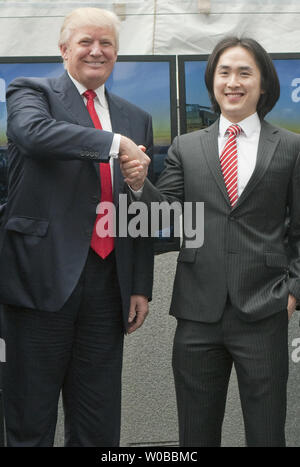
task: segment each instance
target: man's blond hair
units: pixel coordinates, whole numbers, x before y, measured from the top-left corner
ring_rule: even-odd
[[[116,49],[118,52],[119,44],[119,35],[120,21],[114,13],[104,9],[88,7],[84,7],[82,8],[78,8],[74,10],[69,14],[65,18],[63,24],[61,28],[59,41],[58,45],[60,46],[66,44],[75,30],[82,27],[88,26],[107,27],[111,28],[114,33],[116,44]]]

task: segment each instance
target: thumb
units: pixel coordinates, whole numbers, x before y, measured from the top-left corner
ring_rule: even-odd
[[[136,316],[135,307],[131,306],[130,309],[129,313],[128,322],[131,323],[133,322]]]

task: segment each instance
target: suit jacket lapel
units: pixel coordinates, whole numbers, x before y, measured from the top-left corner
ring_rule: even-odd
[[[257,156],[256,165],[252,175],[249,181],[233,209],[234,210],[238,208],[252,192],[265,173],[271,161],[279,142],[278,129],[263,121],[262,123]],[[223,176],[219,159],[218,140],[219,119],[214,124],[204,130],[201,140],[204,154],[213,176],[228,205],[231,207]]]
[[[219,156],[218,142],[219,126],[219,119],[209,127],[204,130],[201,140],[203,151],[205,157],[212,174],[217,185],[224,197],[228,205],[230,206],[230,203],[224,180],[223,174],[222,174]]]
[[[92,120],[81,96],[73,83],[69,77],[66,71],[62,76],[57,79],[53,87],[54,91],[58,93],[61,103],[76,122],[80,125],[88,127],[94,127]],[[112,131],[118,133],[128,136],[130,135],[129,119],[120,102],[117,98],[108,92],[106,92],[106,97],[108,102],[112,127]],[[113,176],[114,182],[113,195],[115,200],[117,201],[119,192],[122,191],[123,185],[124,184],[118,160],[114,160],[114,167]],[[99,171],[99,163],[93,162],[98,178],[100,178]]]
[[[277,146],[279,142],[279,137],[277,128],[270,125],[267,122],[263,121],[261,127],[261,131],[259,141],[256,164],[252,175],[244,190],[238,200],[234,208],[234,209],[238,208],[253,191],[265,173],[274,155]]]
[[[86,106],[82,97],[79,93],[76,87],[70,78],[67,72],[66,72],[56,80],[53,86],[53,90],[58,93],[61,102],[75,122],[82,126],[89,127],[94,127],[94,125]],[[98,179],[100,179],[99,164],[91,161],[95,169]]]
[[[94,126],[91,118],[82,98],[79,93],[75,86],[69,77],[66,71],[62,76],[57,79],[53,86],[53,90],[59,94],[59,98],[62,104],[75,121],[80,125],[88,127],[92,127]]]

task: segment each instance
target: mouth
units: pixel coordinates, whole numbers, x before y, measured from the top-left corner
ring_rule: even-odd
[[[103,61],[85,61],[84,63],[93,68],[98,68],[104,65],[106,63]]]
[[[240,100],[245,94],[244,92],[238,91],[240,92],[237,91],[233,92],[225,92],[225,96],[230,100],[233,101]]]

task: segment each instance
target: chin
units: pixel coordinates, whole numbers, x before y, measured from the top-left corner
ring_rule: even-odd
[[[97,87],[102,86],[100,85],[104,83],[103,77],[98,75],[90,75],[85,77],[85,83],[89,83],[91,85],[89,86]]]
[[[239,118],[243,113],[240,108],[229,108],[224,110],[227,115],[235,118]]]

